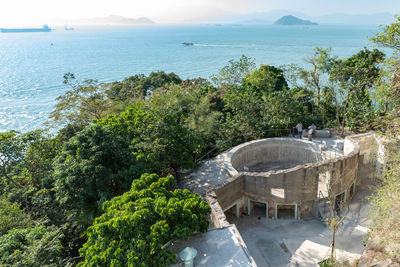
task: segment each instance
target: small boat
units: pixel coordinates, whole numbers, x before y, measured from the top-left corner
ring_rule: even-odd
[[[182,44],[185,46],[193,46],[194,45],[193,42],[183,42]]]

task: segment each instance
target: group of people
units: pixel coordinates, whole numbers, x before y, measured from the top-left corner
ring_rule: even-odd
[[[317,128],[315,124],[313,122],[308,128],[306,131],[308,132],[309,138],[310,140],[310,137],[315,137],[316,133],[316,128]],[[302,137],[303,131],[303,127],[301,122],[299,122],[296,126],[298,137],[300,140]]]

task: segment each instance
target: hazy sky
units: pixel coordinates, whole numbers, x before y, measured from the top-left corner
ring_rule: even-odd
[[[3,25],[16,25],[41,24],[46,23],[52,19],[57,18],[62,19],[66,21],[78,18],[89,18],[99,16],[105,16],[113,14],[130,17],[139,17],[143,16],[152,18],[158,22],[170,22],[174,23],[194,18],[198,18],[219,15],[230,13],[240,13],[261,12],[279,9],[284,9],[302,12],[312,16],[322,15],[332,13],[372,13],[383,12],[400,13],[400,0],[0,0],[0,27]]]

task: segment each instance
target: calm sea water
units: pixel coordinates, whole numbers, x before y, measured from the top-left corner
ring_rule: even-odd
[[[322,25],[314,27],[302,27],[231,25],[202,25],[198,26],[166,26],[123,29],[77,29],[73,31],[58,30],[50,33],[28,33],[0,34],[0,131],[15,130],[26,131],[40,128],[55,104],[55,98],[68,89],[62,83],[64,73],[69,72],[75,73],[79,80],[94,79],[104,82],[119,80],[134,74],[163,70],[167,72],[175,72],[183,78],[203,77],[207,78],[214,74],[231,59],[238,59],[242,54],[255,58],[257,64],[279,65],[293,63],[304,65],[304,58],[310,55],[315,46],[332,47],[333,53],[341,57],[349,56],[370,44],[368,39],[378,31],[378,26],[332,26]],[[194,42],[194,46],[183,47],[182,42]]]

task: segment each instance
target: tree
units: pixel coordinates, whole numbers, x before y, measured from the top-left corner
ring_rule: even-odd
[[[336,61],[329,72],[331,81],[336,83],[335,89],[336,99],[336,114],[338,125],[340,125],[343,136],[345,126],[347,125],[354,129],[360,128],[370,124],[373,120],[375,116],[369,90],[374,89],[374,86],[379,77],[380,73],[379,65],[384,59],[384,53],[376,49],[372,50],[365,49],[346,59]]]
[[[259,69],[253,71],[247,74],[243,80],[243,85],[248,86],[252,88],[256,91],[262,94],[267,94],[271,92],[280,91],[288,89],[288,85],[285,79],[282,69],[277,68],[273,66],[265,65],[261,65]]]
[[[311,110],[313,117],[321,117],[323,126],[326,127],[332,120],[336,120],[334,116],[331,115],[335,113],[335,108],[333,105],[332,90],[328,82],[328,74],[338,57],[331,56],[331,49],[328,48],[314,47],[314,54],[306,59],[305,61],[311,65],[311,68],[302,68],[294,64],[284,66],[285,76],[292,87],[304,87],[314,92],[314,97],[316,100],[315,108],[314,105]]]
[[[323,84],[324,76],[330,71],[333,66],[336,59],[330,55],[331,47],[326,49],[319,47],[314,47],[314,55],[306,59],[306,62],[311,64],[312,69],[308,70],[301,70],[299,74],[305,83],[307,88],[316,91],[317,99],[316,103],[318,107],[321,99],[321,93],[323,90]]]
[[[47,228],[43,226],[38,226],[33,228],[19,229],[15,229],[0,237],[0,266],[27,266],[31,267],[50,266],[58,266],[62,265],[63,248],[60,241],[61,237],[62,237],[59,231],[52,228]]]
[[[15,131],[0,133],[0,173],[2,188],[3,194],[8,187],[8,184],[11,184],[16,187],[21,187],[20,183],[15,179],[15,175],[20,172],[21,168],[21,164],[23,161],[24,153],[26,150],[26,141],[22,134]]]
[[[400,17],[397,15],[395,15],[395,22],[392,23],[388,25],[385,25],[381,26],[381,31],[379,32],[373,37],[370,39],[374,42],[385,47],[392,48],[396,53],[400,53]]]
[[[400,17],[396,15],[395,20],[391,25],[382,26],[381,31],[376,34],[371,40],[378,45],[392,49],[393,54],[385,61],[378,85],[377,91],[375,96],[375,100],[380,106],[381,115],[385,116],[389,114],[390,116],[389,120],[398,118],[397,110],[400,105],[400,39]],[[382,116],[380,120],[386,120]]]
[[[86,80],[79,84],[74,75],[75,74],[67,73],[64,76],[64,84],[69,85],[72,89],[67,91],[62,95],[56,98],[57,102],[54,109],[49,116],[50,121],[55,125],[58,126],[70,124],[79,130],[90,123],[93,119],[99,119],[105,116],[111,112],[111,105],[106,96],[105,91],[107,88],[107,84],[100,83],[95,80]]]
[[[132,180],[131,176],[135,174],[135,158],[133,157],[129,148],[129,144],[121,136],[115,135],[106,127],[96,125],[87,127],[65,144],[60,155],[55,163],[55,172],[56,178],[55,189],[57,198],[60,204],[69,215],[71,221],[75,223],[79,222],[79,228],[84,228],[88,226],[93,222],[94,218],[100,215],[102,204],[113,197],[121,194],[128,190]]]
[[[210,207],[196,194],[192,194],[187,190],[179,190],[169,191],[174,185],[174,178],[170,176],[162,178],[154,174],[143,174],[140,179],[133,181],[131,190],[120,196],[114,198],[103,205],[104,214],[97,218],[92,226],[87,230],[88,240],[80,250],[80,254],[86,259],[77,266],[165,266],[175,263],[176,256],[167,250],[161,247],[172,239],[187,239],[194,232],[205,232],[208,228],[207,215],[210,211]]]
[[[25,214],[23,210],[20,209],[18,203],[12,203],[5,198],[4,197],[0,197],[0,237],[5,234],[10,230],[14,228],[23,228],[29,226],[32,222],[29,217]]]
[[[130,106],[126,111],[118,115],[110,116],[99,121],[98,124],[106,126],[116,135],[120,135],[127,140],[129,140],[133,155],[143,168],[142,171],[159,173],[160,174],[167,174],[182,168],[194,168],[194,160],[199,143],[199,139],[192,130],[185,127],[186,114],[183,107],[176,101],[162,94],[156,96],[146,102],[139,102]]]
[[[180,84],[182,81],[180,77],[174,73],[170,73],[168,74],[163,71],[156,72],[151,72],[147,77],[143,74],[137,74],[124,79],[122,82],[116,82],[112,83],[110,87],[107,91],[107,94],[110,99],[115,100],[122,102],[132,103],[131,99],[144,99],[150,96],[155,89],[163,87],[168,85],[175,84]]]
[[[255,60],[252,58],[247,57],[243,54],[240,59],[236,61],[234,60],[230,60],[227,65],[226,65],[219,71],[218,75],[211,76],[211,80],[213,81],[215,85],[219,86],[228,85],[240,85],[247,74],[256,68]]]

